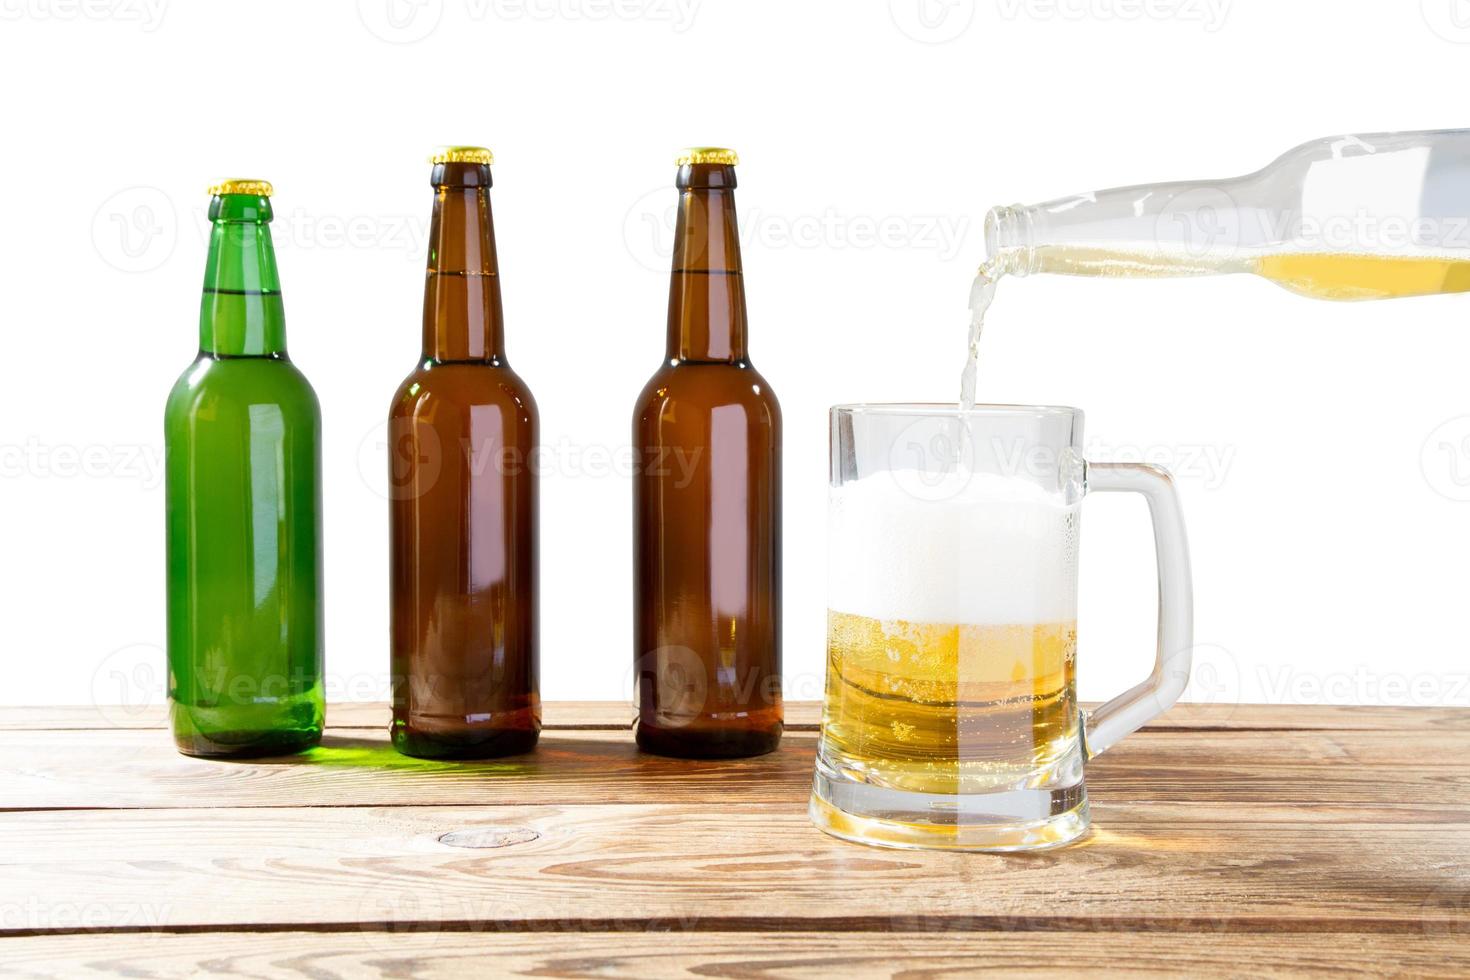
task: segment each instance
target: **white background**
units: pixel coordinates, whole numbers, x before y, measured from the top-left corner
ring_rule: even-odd
[[[555,465],[543,484],[543,695],[550,699],[624,697],[630,659],[630,486],[606,461],[628,443],[632,400],[663,354],[674,150],[695,142],[738,148],[753,359],[783,401],[786,424],[786,664],[788,697],[817,697],[823,663],[827,406],[846,400],[947,400],[958,386],[967,295],[987,207],[1125,183],[1239,174],[1316,135],[1464,125],[1470,39],[1446,0],[1343,4],[1326,0],[891,0],[791,2],[744,0],[364,0],[360,3],[0,0],[0,80],[4,80],[0,492],[1,703],[141,702],[161,693],[164,590],[161,418],[166,391],[195,354],[208,184],[224,175],[271,178],[291,351],[324,404],[328,671],[334,697],[381,698],[387,675],[387,552],[381,426],[392,391],[418,355],[430,148],[442,142],[486,143],[496,151],[494,202],[512,363],[535,391]],[[1353,304],[1308,301],[1247,276],[1168,283],[1031,278],[1002,288],[983,344],[982,398],[1085,407],[1093,458],[1152,457],[1177,469],[1193,546],[1203,700],[1469,704],[1463,610],[1470,592],[1469,454],[1470,296]],[[1154,586],[1146,513],[1139,501],[1102,497],[1085,505],[1081,625],[1082,695],[1102,699],[1143,678],[1152,659]]]

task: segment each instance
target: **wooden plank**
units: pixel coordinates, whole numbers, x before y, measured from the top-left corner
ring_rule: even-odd
[[[1470,730],[1470,707],[1421,707],[1334,705],[1193,704],[1180,703],[1144,730],[1229,730],[1252,729],[1296,731],[1307,730]],[[99,729],[166,729],[168,709],[162,704],[137,707],[110,705],[0,707],[0,730]],[[585,729],[626,730],[635,714],[632,704],[615,701],[552,701],[544,705],[544,721],[548,730]],[[336,702],[328,706],[328,723],[333,728],[387,729],[390,713],[386,703]],[[816,730],[820,722],[821,703],[801,700],[786,703],[787,727],[794,731]]]
[[[1097,804],[1095,833],[1079,845],[1052,852],[1000,855],[883,850],[840,842],[815,830],[801,807],[739,803],[716,806],[665,803],[560,806],[208,809],[0,813],[0,932],[39,933],[88,929],[368,927],[383,930],[511,928],[568,931],[852,929],[905,933],[1041,929],[1101,932],[1366,932],[1470,934],[1470,813],[1240,805]]]
[[[659,758],[639,753],[627,732],[561,730],[545,734],[536,752],[502,760],[471,763],[416,761],[396,754],[380,730],[332,730],[319,748],[295,757],[235,762],[193,759],[177,754],[165,733],[148,730],[11,732],[0,743],[0,810],[91,807],[221,807],[244,806],[658,802],[781,802],[804,807],[813,769],[816,738],[812,733],[789,733],[778,752],[753,759],[705,762]],[[1303,731],[1288,733],[1243,730],[1227,733],[1166,730],[1138,733],[1092,763],[1088,779],[1094,794],[1119,800],[1351,803],[1357,802],[1470,804],[1470,732]]]
[[[969,855],[865,849],[820,835],[804,815],[813,759],[816,705],[791,705],[795,727],[779,752],[761,759],[703,763],[643,757],[630,742],[626,705],[548,704],[548,731],[537,753],[494,763],[452,764],[403,759],[386,744],[384,705],[334,706],[325,747],[303,756],[232,764],[178,756],[157,719],[109,729],[108,710],[0,712],[0,858],[0,953],[7,968],[57,976],[126,969],[145,975],[389,972],[447,976],[513,970],[545,976],[967,974],[981,967],[1010,972],[1089,966],[1127,974],[1278,975],[1358,969],[1365,974],[1464,975],[1470,968],[1470,709],[1182,707],[1089,767],[1097,828],[1079,845],[1030,855]]]
[[[889,936],[855,933],[562,934],[417,932],[390,934],[349,931],[263,934],[212,933],[35,937],[6,940],[5,956],[18,975],[85,977],[123,973],[154,978],[301,976],[322,977],[380,975],[421,978],[482,977],[489,974],[553,978],[742,977],[775,980],[824,980],[836,974],[854,980],[902,975],[931,978],[970,976],[982,969],[1004,975],[1032,975],[1047,967],[1065,965],[1069,973],[1100,969],[1117,976],[1265,977],[1327,976],[1376,977],[1388,973],[1424,977],[1464,977],[1470,970],[1470,954],[1463,936],[1406,937],[1366,933],[1323,935],[1147,935],[1051,933],[943,933],[917,936],[900,946]]]

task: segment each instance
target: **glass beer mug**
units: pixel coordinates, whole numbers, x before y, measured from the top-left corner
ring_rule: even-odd
[[[1089,826],[1084,763],[1171,706],[1187,686],[1192,646],[1192,591],[1186,541],[1179,504],[1168,472],[1146,464],[1086,462],[1081,453],[1083,413],[1066,407],[919,405],[847,405],[831,409],[828,652],[824,713],[810,811],[816,826],[838,837],[876,845],[967,850],[1019,850],[1059,845],[1080,836]],[[1159,578],[1158,657],[1151,677],[1092,712],[1081,712],[1075,696],[1077,557],[1080,501],[1090,490],[1143,493],[1152,514]]]

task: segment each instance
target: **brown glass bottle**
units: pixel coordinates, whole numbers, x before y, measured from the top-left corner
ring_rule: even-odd
[[[433,157],[434,200],[424,306],[422,360],[397,391],[389,415],[393,745],[405,755],[434,758],[484,758],[528,751],[539,736],[537,565],[537,489],[532,454],[537,443],[538,413],[530,392],[505,359],[500,287],[489,195],[491,154],[482,148],[454,147]]]
[[[676,183],[680,196],[674,251],[665,361],[641,392],[634,414],[633,439],[641,462],[634,489],[635,559],[635,661],[639,715],[635,737],[641,749],[659,754],[700,758],[749,756],[776,749],[784,726],[781,697],[780,408],[769,386],[748,360],[745,299],[733,191],[736,185],[733,151],[702,147],[682,155]]]

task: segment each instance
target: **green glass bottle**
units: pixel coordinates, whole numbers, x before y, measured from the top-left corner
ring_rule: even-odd
[[[270,230],[270,185],[263,181],[227,181],[210,189],[212,226],[200,315],[200,352],[169,393],[165,419],[167,527],[169,692],[173,735],[180,752],[199,756],[257,756],[293,752],[318,743],[323,726],[320,406],[310,384],[287,357],[283,308]]]

